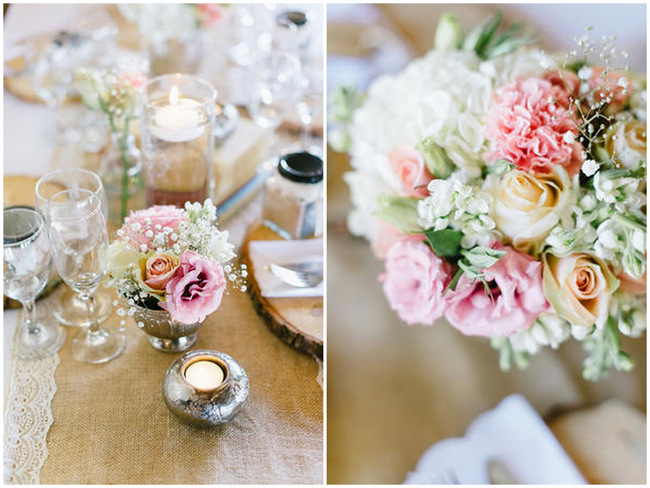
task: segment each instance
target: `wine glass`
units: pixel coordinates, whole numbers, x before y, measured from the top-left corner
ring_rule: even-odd
[[[79,294],[86,305],[91,326],[80,329],[73,339],[71,345],[72,355],[79,361],[91,363],[104,363],[116,357],[124,350],[125,337],[122,332],[108,330],[101,328],[96,316],[94,293],[104,276],[105,271],[103,262],[108,245],[108,232],[101,199],[92,191],[79,188],[61,191],[49,199],[47,210],[49,225],[49,234],[56,267],[59,274],[66,283]]]
[[[38,212],[26,207],[11,207],[3,210],[3,259],[4,263],[3,282],[5,295],[21,302],[24,308],[23,320],[16,330],[14,353],[21,359],[40,359],[56,353],[62,346],[65,340],[66,334],[53,317],[46,315],[37,316],[35,308],[35,298],[46,286],[52,265],[52,259],[43,217]]]
[[[272,32],[272,39],[267,49],[260,49],[254,61],[249,68],[249,80],[251,97],[247,107],[253,121],[263,128],[276,129],[283,121],[287,113],[294,105],[299,90],[301,69],[300,57],[298,51],[296,35],[297,27],[293,24],[279,18]]]
[[[36,185],[35,196],[36,209],[47,218],[47,206],[50,198],[61,191],[68,189],[84,189],[92,192],[101,200],[103,213],[108,220],[108,211],[107,196],[101,178],[94,172],[79,168],[65,168],[49,172],[40,178]],[[54,304],[53,314],[59,322],[65,325],[78,327],[90,325],[86,304],[70,287],[65,287],[58,300]],[[112,309],[111,297],[108,292],[101,289],[95,293],[95,310],[97,320],[101,323],[111,315]]]

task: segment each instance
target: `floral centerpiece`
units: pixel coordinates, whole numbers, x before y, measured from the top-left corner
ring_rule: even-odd
[[[144,329],[148,311],[165,312],[169,319],[167,325],[182,324],[186,325],[201,324],[207,316],[218,309],[228,282],[245,291],[246,265],[237,271],[229,262],[235,257],[234,246],[228,240],[228,232],[220,230],[217,225],[216,208],[208,198],[204,204],[187,202],[184,210],[173,206],[157,206],[131,213],[117,232],[117,238],[109,246],[106,258],[108,285],[114,287],[128,305],[119,312],[122,316],[135,316],[139,326]],[[179,325],[184,332],[188,330]]]
[[[646,326],[646,80],[614,64],[628,57],[606,37],[599,46],[586,35],[577,40],[579,48],[555,57],[533,46],[534,38],[514,27],[499,33],[500,13],[463,37],[457,19],[449,15],[442,17],[436,36],[436,48],[398,74],[377,78],[364,96],[345,88],[334,95],[335,147],[350,153],[353,171],[345,174],[354,208],[347,219],[351,232],[370,240],[375,254],[386,263],[380,280],[389,304],[406,323],[431,326],[443,317],[465,335],[490,337],[492,346],[499,350],[502,369],[528,365],[530,355],[547,346],[555,348],[570,338],[581,341],[589,355],[584,364],[583,377],[595,381],[611,369],[626,371],[634,365],[631,357],[621,350],[620,334],[640,338]]]
[[[86,107],[92,110],[99,110],[107,115],[112,136],[113,149],[117,150],[118,157],[117,168],[113,168],[113,161],[109,161],[110,167],[102,168],[102,176],[106,183],[110,183],[111,174],[114,170],[119,180],[119,213],[116,219],[121,223],[127,215],[129,199],[129,195],[135,190],[132,186],[137,186],[138,182],[141,164],[135,142],[130,130],[130,125],[133,119],[139,116],[140,97],[146,78],[142,72],[119,72],[115,70],[107,70],[95,68],[77,70],[75,84]]]

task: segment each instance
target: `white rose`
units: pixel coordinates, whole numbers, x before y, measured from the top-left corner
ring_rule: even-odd
[[[562,167],[557,166],[554,172],[548,175],[535,175],[519,170],[513,170],[500,177],[492,175],[486,181],[486,188],[494,197],[493,218],[498,229],[511,240],[515,249],[531,254],[537,254],[550,231],[558,224],[563,213],[567,211],[574,199],[569,176]]]

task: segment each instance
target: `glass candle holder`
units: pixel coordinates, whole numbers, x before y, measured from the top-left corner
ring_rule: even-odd
[[[147,83],[145,94],[145,103],[142,113],[142,143],[143,173],[147,206],[156,205],[175,205],[182,208],[186,202],[202,202],[207,198],[212,198],[214,190],[213,164],[215,105],[217,92],[209,82],[194,76],[182,74],[171,74],[157,77]]]

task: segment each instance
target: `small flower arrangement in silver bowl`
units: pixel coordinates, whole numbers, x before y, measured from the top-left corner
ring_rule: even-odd
[[[117,233],[117,238],[109,247],[106,258],[108,282],[128,304],[117,312],[123,317],[131,316],[148,335],[151,345],[158,350],[170,352],[184,351],[195,344],[198,330],[207,316],[219,308],[228,280],[244,292],[245,264],[237,271],[230,262],[235,256],[233,243],[228,242],[228,232],[218,229],[216,208],[208,198],[203,204],[186,202],[184,210],[173,206],[156,206],[131,213]]]

